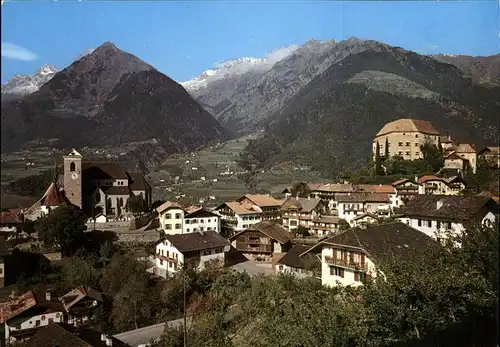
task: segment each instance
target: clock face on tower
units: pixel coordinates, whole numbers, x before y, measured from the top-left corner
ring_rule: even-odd
[[[78,174],[76,173],[72,173],[71,176],[72,179],[75,180],[78,178]]]

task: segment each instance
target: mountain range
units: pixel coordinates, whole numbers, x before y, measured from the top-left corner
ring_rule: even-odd
[[[147,163],[152,152],[165,154],[195,149],[213,142],[223,141],[228,138],[228,132],[177,83],[138,58],[121,50],[111,43],[107,42],[56,74],[36,91],[19,99],[2,102],[1,133],[2,151],[16,150],[28,144],[61,148],[104,147],[102,146],[123,147],[127,144],[137,144],[135,151],[128,162],[136,163],[131,169],[144,170],[152,165]]]
[[[343,170],[361,165],[368,160],[373,135],[387,122],[399,118],[427,119],[442,133],[452,135],[456,140],[491,145],[497,144],[500,100],[500,55],[477,57],[458,55],[424,55],[375,41],[351,38],[340,42],[311,40],[300,46],[293,45],[276,51],[263,58],[241,58],[224,62],[189,81],[177,83],[137,58],[107,43],[55,75],[35,92],[25,96],[20,100],[2,103],[2,148],[11,149],[37,139],[53,139],[60,146],[102,146],[144,141],[155,138],[161,146],[149,145],[138,150],[159,157],[177,151],[190,150],[208,143],[243,134],[263,131],[262,139],[249,145],[246,153],[258,167],[290,162],[309,165],[328,175],[334,175]]]

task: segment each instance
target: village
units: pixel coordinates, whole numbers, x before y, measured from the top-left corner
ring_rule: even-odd
[[[75,148],[65,156],[63,172],[58,175],[35,204],[27,209],[2,212],[0,246],[0,285],[7,285],[6,274],[11,273],[9,257],[15,249],[41,242],[37,230],[25,230],[26,226],[48,217],[69,206],[84,213],[86,232],[105,231],[115,234],[117,243],[148,245],[139,257],[148,263],[146,271],[157,278],[168,279],[187,269],[199,271],[221,267],[256,275],[291,274],[300,278],[313,278],[326,287],[359,287],[369,280],[375,280],[384,264],[395,256],[402,259],[425,253],[475,225],[494,226],[498,224],[499,198],[496,193],[487,191],[467,195],[468,176],[476,174],[480,164],[496,171],[500,168],[500,147],[487,147],[478,151],[473,143],[454,143],[453,136],[440,134],[429,122],[411,119],[399,119],[385,125],[373,138],[372,156],[375,174],[385,172],[389,158],[410,161],[426,159],[428,147],[441,153],[443,162],[438,171],[410,178],[400,178],[389,184],[363,184],[346,182],[292,182],[278,195],[250,193],[216,205],[185,205],[177,201],[154,202],[151,187],[141,173],[127,172],[118,162],[88,162]],[[83,284],[71,291],[57,296],[47,290],[33,289],[23,293],[14,293],[0,300],[0,320],[3,346],[28,341],[32,347],[46,335],[57,334],[71,339],[76,329],[109,346],[145,346],[150,340],[159,339],[162,331],[144,336],[140,342],[132,333],[111,336],[86,328],[86,324],[103,304],[103,293]],[[49,261],[60,261],[64,256],[55,243],[50,251],[39,250]],[[48,322],[66,323],[68,331],[56,331],[57,327]]]

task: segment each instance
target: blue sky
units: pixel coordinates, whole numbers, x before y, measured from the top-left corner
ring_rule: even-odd
[[[310,39],[326,40],[331,39],[341,40],[352,36],[381,41],[423,53],[442,53],[480,55],[500,54],[500,17],[498,1],[442,2],[364,2],[266,1],[254,2],[246,1],[140,2],[111,1],[107,2],[44,1],[8,0],[2,5],[2,59],[1,63],[2,83],[17,73],[33,74],[41,64],[52,64],[61,70],[87,49],[96,47],[106,41],[112,41],[119,47],[134,54],[176,80],[181,81],[189,79],[225,60],[246,56],[263,57],[267,52],[292,44],[301,44]]]

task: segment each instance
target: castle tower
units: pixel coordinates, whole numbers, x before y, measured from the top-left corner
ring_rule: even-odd
[[[64,163],[64,186],[65,194],[67,198],[72,204],[82,208],[82,155],[74,149],[69,154],[63,157]]]

